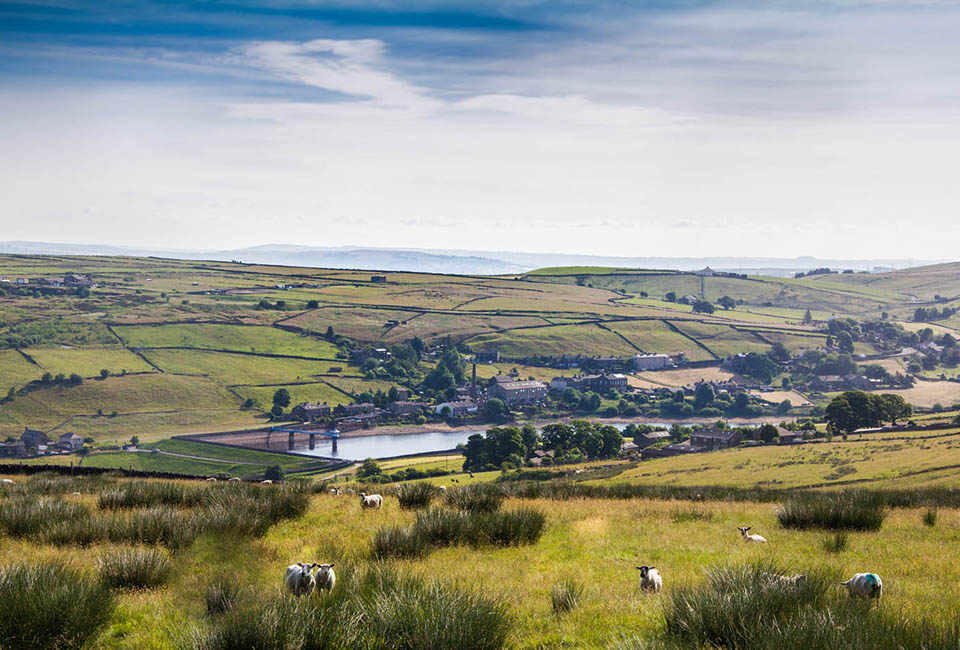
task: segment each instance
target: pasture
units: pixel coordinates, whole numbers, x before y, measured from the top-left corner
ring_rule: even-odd
[[[246,326],[211,323],[197,324],[170,324],[151,326],[117,326],[115,330],[126,346],[134,348],[191,348],[298,356],[336,360],[337,348],[326,341],[270,327]]]
[[[884,578],[884,597],[877,613],[895,613],[917,623],[948,624],[960,608],[960,569],[949,549],[960,526],[960,513],[942,507],[934,527],[922,524],[923,509],[892,509],[878,532],[849,532],[845,549],[835,553],[824,550],[826,531],[782,529],[770,503],[617,499],[508,499],[500,508],[507,511],[530,506],[546,514],[546,528],[538,541],[513,547],[488,544],[443,546],[420,558],[373,561],[371,542],[381,527],[411,525],[417,514],[400,509],[388,492],[383,510],[362,511],[357,497],[315,494],[302,503],[296,497],[274,495],[290,504],[264,528],[232,520],[215,521],[209,500],[248,501],[263,513],[265,490],[290,490],[276,486],[223,487],[181,482],[183,488],[156,490],[156,497],[191,501],[164,523],[171,531],[139,542],[168,556],[172,569],[159,586],[110,590],[116,604],[105,625],[91,632],[90,646],[114,650],[222,647],[196,643],[223,625],[241,629],[236,615],[208,614],[207,592],[226,573],[237,588],[233,607],[240,613],[283,597],[282,570],[292,562],[335,562],[339,580],[332,596],[312,595],[300,605],[348,597],[347,591],[360,588],[354,574],[376,568],[416,580],[435,581],[499,603],[506,611],[506,637],[492,647],[531,648],[623,648],[623,637],[636,637],[635,646],[668,639],[663,604],[680,589],[703,583],[706,568],[768,562],[787,572],[826,572],[835,583],[859,571],[874,571]],[[9,505],[15,500],[37,497],[0,495],[0,522],[6,530],[0,550],[0,565],[65,563],[90,580],[97,580],[95,559],[130,547],[130,535],[142,535],[117,524],[145,513],[153,491],[143,491],[143,505],[99,495],[114,488],[110,479],[79,479],[46,486],[47,498],[66,502],[92,521],[114,517],[117,541],[94,540],[81,547],[68,542],[42,543],[45,531],[9,533]],[[579,602],[567,612],[554,612],[550,595],[559,583],[572,578],[584,588]],[[641,592],[636,564],[655,565],[663,574],[664,590],[659,594]],[[399,644],[404,635],[432,629],[427,619],[415,618],[376,648],[413,647]],[[770,541],[759,545],[745,544],[736,528],[747,524]],[[457,632],[487,639],[491,628],[480,626]],[[170,534],[186,521],[196,522],[198,532]],[[463,606],[453,599],[444,609],[452,621]],[[446,639],[431,643],[436,648],[468,647]],[[79,533],[58,531],[61,541]],[[843,600],[838,584],[830,596]]]

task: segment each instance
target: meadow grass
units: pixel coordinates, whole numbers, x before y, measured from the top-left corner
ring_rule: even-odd
[[[573,578],[569,578],[561,581],[554,586],[550,593],[552,609],[555,614],[563,614],[577,608],[582,600],[584,589],[582,583]]]
[[[172,568],[168,555],[160,550],[148,548],[115,550],[99,556],[97,565],[101,581],[110,588],[123,589],[148,589],[162,586],[170,576]]]
[[[886,504],[881,494],[858,490],[846,490],[834,493],[793,495],[779,505],[777,515],[782,526],[790,528],[820,528],[832,530],[877,530],[881,527],[886,516]]]
[[[849,542],[849,534],[845,531],[837,531],[831,536],[824,538],[822,545],[825,551],[829,553],[839,553],[847,549]]]
[[[433,499],[439,495],[442,491],[432,484],[421,481],[399,484],[395,490],[395,495],[401,508],[412,510],[427,508]]]

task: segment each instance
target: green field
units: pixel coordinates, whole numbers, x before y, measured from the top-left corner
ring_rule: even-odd
[[[41,377],[43,373],[42,369],[26,360],[20,353],[14,350],[0,350],[0,390],[4,396],[9,388],[19,388],[30,382]]]
[[[99,376],[102,369],[106,369],[113,374],[140,372],[154,372],[153,368],[137,355],[123,348],[115,347],[61,348],[31,348],[28,353],[43,369],[54,375],[61,373],[68,375],[76,373],[84,377]]]
[[[329,373],[331,367],[344,367],[344,373],[357,372],[356,368],[346,368],[346,361],[312,361],[296,359],[261,357],[208,351],[166,349],[145,351],[144,355],[156,365],[168,373],[204,375],[224,385],[281,383],[310,380],[315,376]]]
[[[568,354],[575,350],[590,350],[591,354],[602,355],[631,356],[638,351],[617,335],[591,324],[584,325],[567,325],[519,330],[514,330],[509,332],[479,335],[466,341],[476,350],[499,350],[501,355],[515,357],[535,354],[544,355],[555,355]]]
[[[715,358],[689,337],[677,332],[663,321],[657,320],[645,320],[643,321],[628,321],[611,323],[604,325],[609,329],[620,334],[646,353],[658,353],[677,354],[682,353],[691,361],[709,360]]]
[[[351,398],[325,382],[298,385],[287,385],[283,386],[289,393],[291,397],[291,407],[303,402],[318,403],[324,402],[332,406],[353,403]],[[234,390],[244,398],[252,398],[261,408],[268,409],[272,403],[273,394],[282,386],[257,387],[253,386],[239,386]]]
[[[203,324],[173,324],[154,326],[119,326],[114,328],[128,347],[157,348],[174,348],[179,347],[290,355],[329,359],[336,359],[337,350],[335,346],[325,341],[274,328],[207,323]]]

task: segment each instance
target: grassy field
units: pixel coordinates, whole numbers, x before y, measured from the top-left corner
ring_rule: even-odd
[[[324,402],[332,406],[352,403],[352,399],[326,382],[319,382],[299,385],[286,385],[282,387],[287,389],[291,397],[291,407],[303,402],[309,402],[313,403]],[[261,408],[268,409],[272,403],[273,395],[281,386],[258,387],[254,386],[239,386],[234,390],[245,399],[250,398],[254,399]]]
[[[325,341],[270,327],[257,327],[206,323],[202,324],[173,324],[154,326],[119,326],[114,328],[127,346],[148,348],[181,347],[275,354],[335,359],[337,352],[336,347]]]
[[[531,329],[515,330],[509,332],[479,335],[466,341],[476,350],[499,350],[502,355],[514,357],[532,354],[549,355],[558,355],[566,353],[573,348],[592,355],[606,355],[631,356],[638,351],[616,334],[591,324],[585,325],[566,325]]]
[[[815,566],[845,577],[868,568],[884,577],[883,609],[916,620],[949,621],[960,606],[960,569],[953,554],[942,552],[952,544],[960,519],[958,511],[942,509],[933,528],[921,524],[922,510],[908,509],[893,510],[879,532],[850,533],[846,550],[833,554],[823,550],[824,532],[781,529],[770,504],[578,499],[569,501],[507,501],[502,508],[533,507],[545,512],[548,527],[537,543],[524,546],[456,546],[438,549],[421,559],[387,561],[385,566],[404,575],[425,577],[460,586],[504,603],[509,619],[507,646],[523,650],[538,648],[613,648],[620,637],[634,634],[650,641],[664,632],[664,600],[683,585],[702,581],[706,567],[764,561],[775,562],[787,571],[809,572]],[[335,562],[340,577],[373,566],[369,545],[379,527],[410,524],[416,515],[401,510],[389,495],[382,511],[362,511],[356,498],[314,495],[303,516],[275,523],[263,537],[204,535],[175,554],[174,569],[165,585],[157,589],[116,591],[119,606],[92,645],[113,650],[179,648],[183,632],[193,625],[202,630],[213,623],[205,616],[204,591],[227,564],[231,580],[243,588],[243,599],[280,593],[283,568],[293,561]],[[92,572],[92,558],[119,547],[100,543],[84,548],[38,544],[28,539],[5,538],[0,550],[0,564],[66,562]],[[580,604],[565,614],[555,614],[551,607],[550,592],[562,579],[576,578],[585,586]],[[641,593],[635,565],[656,565],[664,577],[663,594]],[[745,545],[736,529],[747,524],[771,542],[763,545]],[[94,508],[96,495],[67,498]],[[350,583],[340,579],[337,589],[348,589]]]
[[[150,350],[144,353],[149,360],[168,373],[205,375],[223,385],[282,383],[302,381],[308,381],[317,375],[328,374],[332,366],[344,368],[343,373],[358,372],[358,368],[347,368],[345,361],[312,361],[296,359],[262,357],[207,351],[165,349],[167,350]]]
[[[658,353],[677,354],[682,353],[691,361],[709,360],[715,358],[690,338],[676,331],[664,322],[659,320],[646,320],[642,321],[630,321],[610,323],[604,326],[621,335],[646,353]]]
[[[26,360],[17,350],[0,350],[0,390],[5,395],[9,388],[19,388],[30,382],[41,377],[44,370]]]
[[[128,350],[116,346],[112,347],[62,348],[31,348],[28,353],[43,369],[54,375],[61,373],[68,375],[76,373],[84,377],[92,377],[99,376],[102,369],[106,369],[113,374],[140,372],[151,372],[155,370],[141,358]]]
[[[652,371],[637,373],[637,377],[659,385],[671,387],[680,387],[694,384],[700,381],[727,381],[735,378],[734,374],[717,367],[707,367],[705,368],[685,368],[668,370]]]

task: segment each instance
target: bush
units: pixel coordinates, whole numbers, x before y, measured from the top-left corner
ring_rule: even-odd
[[[413,482],[399,485],[396,490],[396,496],[402,509],[420,509],[428,507],[433,499],[440,491],[436,486],[426,482]]]
[[[85,519],[90,517],[90,511],[81,505],[58,498],[41,498],[29,496],[21,496],[0,502],[0,529],[12,537],[29,537],[40,536],[58,522]]]
[[[82,574],[49,558],[42,567],[19,564],[0,568],[0,643],[0,647],[14,649],[41,648],[55,648],[59,650],[78,649],[86,645],[108,623],[114,608],[114,599],[106,587]]]
[[[148,589],[163,585],[167,580],[171,572],[172,567],[166,553],[155,549],[133,549],[109,552],[98,559],[98,567],[101,581],[111,588]]]
[[[568,612],[578,607],[581,601],[583,593],[583,585],[579,582],[573,579],[566,579],[555,585],[551,591],[551,598],[552,608],[555,614],[560,614]]]
[[[487,483],[478,483],[472,485],[448,489],[445,496],[447,505],[458,510],[473,512],[493,512],[499,509],[505,497],[504,493],[499,486]]]
[[[230,579],[215,582],[209,585],[204,593],[207,614],[211,616],[216,616],[232,610],[239,600],[240,592],[239,587],[236,581]]]
[[[140,508],[162,505],[192,507],[200,505],[204,500],[204,490],[181,482],[130,480],[121,483],[115,487],[101,492],[98,499],[98,508],[105,509]]]
[[[936,508],[928,508],[925,512],[923,516],[923,523],[927,526],[932,527],[936,525],[937,518],[938,516],[938,512]]]
[[[848,533],[845,531],[837,531],[832,537],[828,537],[823,540],[822,545],[825,551],[831,553],[839,553],[846,549],[848,545]]]
[[[777,508],[777,516],[782,526],[796,529],[821,528],[832,530],[879,530],[886,516],[886,510],[882,495],[872,492],[857,490],[847,490],[833,493],[799,494],[790,497]]]
[[[208,634],[195,628],[185,645],[199,650],[230,650],[238,648],[256,648],[260,650],[344,650],[356,648],[367,650],[397,650],[418,648],[495,650],[506,647],[509,623],[506,607],[502,604],[467,591],[414,577],[403,577],[386,568],[373,568],[359,577],[348,569],[339,572],[337,589],[323,599],[280,597],[233,608]]]
[[[372,554],[375,559],[382,560],[392,558],[415,558],[424,556],[428,550],[427,544],[416,528],[407,528],[395,526],[381,528],[375,533],[372,544]]]

